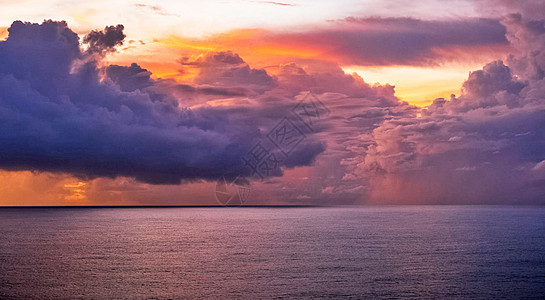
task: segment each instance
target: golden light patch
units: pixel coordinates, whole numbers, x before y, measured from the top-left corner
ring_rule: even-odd
[[[95,9],[91,8],[86,8],[84,9],[79,9],[70,13],[70,18],[71,16],[72,20],[80,24],[88,23],[92,17],[96,15],[99,12]]]
[[[202,41],[193,39],[189,39],[175,36],[171,36],[164,39],[159,39],[159,45],[169,48],[185,49],[189,49],[201,51],[205,52],[216,51],[218,50],[219,46],[213,43],[206,41]]]
[[[86,199],[86,194],[87,192],[86,187],[87,183],[80,181],[78,181],[74,183],[67,183],[63,186],[70,194],[65,196],[65,200],[74,201],[80,201]]]
[[[0,170],[0,206],[59,205],[83,205],[87,204],[87,198],[84,197],[89,189],[86,183],[80,184],[78,179],[66,174],[56,174],[44,172],[18,171],[4,171]]]
[[[386,84],[394,85],[396,94],[401,100],[409,102],[411,104],[423,107],[429,105],[437,98],[444,98],[449,99],[451,94],[459,94],[461,86],[466,79],[470,70],[477,69],[477,66],[472,67],[456,66],[445,66],[441,68],[397,66],[379,68],[352,66],[343,67],[345,72],[350,73],[354,72],[363,78],[365,82],[372,84],[377,82],[383,85]]]
[[[192,39],[173,36],[158,40],[158,45],[167,48],[176,49],[180,51],[178,55],[195,56],[203,53],[217,51],[231,51],[240,55],[245,61],[258,67],[271,63],[284,63],[294,58],[315,58],[321,56],[321,50],[308,47],[297,47],[288,43],[271,42],[267,37],[266,31],[259,29],[241,29],[219,34],[213,35],[205,39]]]
[[[9,33],[8,31],[8,27],[0,27],[0,41],[5,39],[7,38]]]

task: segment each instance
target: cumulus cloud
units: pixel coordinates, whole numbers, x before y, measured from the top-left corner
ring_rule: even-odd
[[[102,54],[107,52],[111,52],[115,51],[115,47],[123,45],[123,42],[126,36],[123,32],[124,26],[120,24],[116,26],[106,26],[103,31],[94,30],[89,33],[84,37],[83,42],[88,45],[87,51],[90,53],[95,53]]]
[[[275,85],[275,81],[264,69],[253,69],[237,54],[229,51],[223,52],[210,52],[193,60],[190,58],[182,58],[181,62],[183,66],[190,66],[198,68],[197,76],[193,79],[195,83],[202,85],[212,85],[218,87],[244,87],[261,92],[271,89]]]
[[[119,85],[120,89],[124,92],[131,92],[147,88],[153,85],[154,83],[151,79],[152,73],[147,70],[142,68],[136,63],[132,63],[129,67],[124,66],[112,65],[107,66],[105,70],[107,78],[113,81]]]
[[[508,59],[510,65],[521,78],[532,80],[538,80],[545,77],[545,50],[543,45],[545,44],[545,20],[529,20],[523,19],[522,15],[518,14],[512,14],[503,19],[503,23],[510,29],[507,36],[509,40],[514,47],[516,52],[510,55]]]

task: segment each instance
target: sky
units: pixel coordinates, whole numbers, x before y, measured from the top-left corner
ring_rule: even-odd
[[[539,1],[476,0],[368,1],[114,1],[26,1],[0,1],[0,205],[182,205],[251,204],[542,204],[545,197],[545,41],[545,6]]]

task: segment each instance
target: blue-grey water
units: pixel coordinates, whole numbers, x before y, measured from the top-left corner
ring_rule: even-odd
[[[165,208],[51,209],[0,209],[0,298],[92,298],[96,299],[129,298],[240,298],[249,299],[292,298],[347,298],[512,299],[545,298],[545,207],[403,206],[379,207],[305,208]]]

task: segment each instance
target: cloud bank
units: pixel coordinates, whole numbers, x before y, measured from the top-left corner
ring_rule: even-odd
[[[281,52],[290,49],[295,53],[301,51],[304,57],[312,57],[345,65],[374,66],[404,65],[421,66],[438,65],[445,62],[463,59],[470,60],[477,54],[485,54],[489,55],[503,53],[508,49],[508,44],[505,27],[496,19],[478,18],[457,18],[441,20],[423,20],[411,18],[392,18],[370,17],[365,18],[349,17],[344,19],[332,21],[326,26],[295,31],[275,32],[259,32],[242,42],[255,46],[264,46],[277,47]]]
[[[376,202],[421,203],[543,203],[545,192],[545,174],[542,167],[545,159],[545,68],[545,22],[525,19],[519,14],[506,17],[503,22],[507,28],[507,37],[517,51],[508,58],[509,66],[500,61],[495,61],[470,74],[464,84],[461,96],[448,99],[436,99],[432,105],[422,111],[421,118],[403,117],[386,120],[372,132],[372,144],[354,169],[359,175],[369,180],[373,188],[369,199]]]
[[[193,109],[184,105],[184,94],[223,95],[257,90],[264,91],[274,85],[274,80],[262,70],[251,69],[237,56],[231,53],[217,54],[209,61],[199,77],[207,86],[196,87],[152,79],[149,72],[137,65],[97,67],[100,57],[92,54],[114,51],[115,46],[122,44],[124,37],[122,25],[106,27],[104,31],[93,31],[82,40],[90,46],[84,53],[81,49],[78,36],[63,22],[45,21],[42,25],[16,21],[9,29],[9,39],[0,43],[0,164],[3,170],[24,170],[68,173],[81,178],[112,177],[120,176],[133,177],[142,182],[164,184],[176,184],[183,180],[215,179],[227,172],[239,171],[245,174],[240,159],[258,138],[262,138],[265,132],[259,129],[274,121],[265,116],[265,106],[253,91],[254,98],[245,100],[252,105],[235,107],[203,105]],[[289,167],[310,164],[324,148],[323,144],[308,138],[290,158]],[[273,105],[278,110],[293,104],[283,98]],[[237,89],[223,89],[223,83],[239,83]],[[174,91],[179,91],[182,96],[178,97]]]
[[[128,177],[144,183],[165,184],[215,179],[228,172],[250,173],[240,159],[277,124],[308,91],[313,91],[330,111],[331,115],[306,132],[307,137],[293,153],[282,159],[280,170],[258,184],[265,196],[293,203],[432,203],[436,204],[543,203],[545,191],[545,22],[534,15],[512,14],[500,20],[470,19],[462,21],[425,21],[409,19],[345,19],[341,31],[330,30],[269,36],[271,42],[290,42],[296,47],[319,45],[336,59],[364,64],[429,64],[439,59],[441,51],[450,47],[508,46],[511,52],[504,61],[494,61],[470,73],[459,96],[437,99],[428,107],[422,109],[398,100],[393,86],[370,85],[357,75],[345,74],[339,66],[327,59],[278,65],[274,72],[254,68],[233,51],[211,52],[180,59],[180,70],[195,70],[195,76],[188,82],[157,78],[136,62],[127,66],[108,65],[101,59],[124,42],[123,26],[110,26],[101,31],[94,31],[82,40],[89,45],[84,51],[78,36],[63,22],[46,21],[42,24],[15,22],[9,29],[9,39],[0,43],[0,168],[9,171],[42,171],[67,174],[83,179]],[[139,184],[129,181],[127,191]]]

